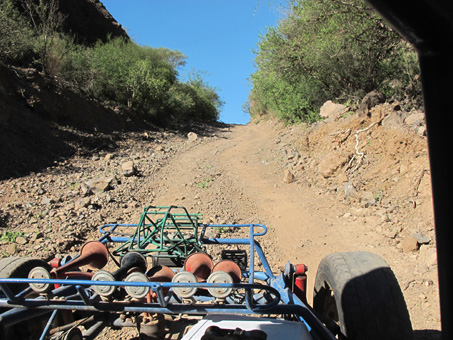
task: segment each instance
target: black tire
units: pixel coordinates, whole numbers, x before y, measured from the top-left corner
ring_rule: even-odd
[[[396,278],[389,266],[382,258],[375,254],[367,252],[360,251],[358,252],[334,253],[325,257],[319,265],[315,281],[313,304],[314,311],[322,315],[323,322],[327,318],[335,322],[336,327],[329,327],[329,322],[324,323],[340,338],[355,340],[392,340],[413,339],[413,332],[409,315],[403,295]],[[341,333],[335,331],[339,328]]]
[[[7,258],[0,259],[0,278],[27,278],[30,271],[34,268],[40,266],[50,270],[49,264],[42,260],[28,257],[9,257]],[[21,322],[20,323],[9,328],[4,328],[1,322],[1,315],[0,317],[0,338],[5,339],[12,339],[23,340],[38,339],[41,333],[46,321],[45,317],[40,317]],[[17,294],[29,286],[25,283],[23,284],[9,284],[8,286],[13,293]],[[32,292],[26,297],[32,297],[39,294]],[[0,314],[5,310],[0,310]]]
[[[51,269],[47,263],[42,260],[28,257],[9,257],[7,258],[0,259],[0,278],[27,278],[30,271],[32,269],[39,266],[43,267],[49,270]],[[8,286],[15,295],[20,292],[28,286],[28,284],[20,284],[12,285],[12,284]]]

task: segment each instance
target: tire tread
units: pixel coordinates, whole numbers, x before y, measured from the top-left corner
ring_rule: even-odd
[[[402,292],[394,274],[386,262],[379,256],[369,252],[361,251],[357,252],[336,253],[326,256],[320,263],[315,282],[314,307],[320,312],[323,304],[322,300],[326,298],[326,294],[319,294],[326,283],[334,291],[342,332],[346,334],[349,339],[384,339],[388,340],[399,339],[413,339],[413,332],[409,316]]]

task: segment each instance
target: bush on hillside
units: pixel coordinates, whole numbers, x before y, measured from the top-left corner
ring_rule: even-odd
[[[92,47],[75,44],[73,37],[61,33],[60,27],[64,20],[58,11],[58,2],[55,0],[43,1],[22,0],[18,1],[4,0],[0,5],[0,60],[28,67],[35,67],[47,74],[51,78],[65,81],[92,95],[100,101],[126,108],[130,111],[153,119],[155,123],[188,120],[217,120],[222,104],[215,89],[206,84],[200,73],[185,83],[178,78],[178,69],[185,65],[186,56],[179,51],[139,45],[131,41],[120,38],[110,39],[105,43],[99,42]],[[23,15],[17,10],[16,5],[22,6]]]
[[[255,59],[257,70],[251,77],[253,88],[250,95],[250,112],[252,116],[263,112],[272,114],[289,123],[302,121],[311,122],[317,119],[317,113],[321,104],[330,98],[341,102],[356,103],[367,93],[376,89],[387,92],[388,96],[398,95],[397,90],[389,85],[394,78],[401,81],[403,89],[412,83],[414,93],[421,90],[414,76],[418,71],[415,53],[363,0],[294,0],[290,2],[290,13],[277,27],[269,28],[265,34],[261,37]]]
[[[0,1],[0,59],[6,61],[20,63],[22,60],[30,58],[33,53],[34,44],[33,39],[33,31],[27,20],[23,17],[15,7],[12,2],[8,0]]]
[[[132,42],[125,41],[120,38],[112,40],[105,44],[101,43],[97,44],[91,52],[91,69],[94,75],[92,82],[88,88],[95,96],[103,100],[113,101],[140,113],[148,113],[152,115],[164,102],[165,96],[172,85],[176,80],[176,71],[171,64],[163,59],[152,48],[140,46]]]

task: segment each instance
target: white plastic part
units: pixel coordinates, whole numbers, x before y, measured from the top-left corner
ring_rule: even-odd
[[[223,271],[216,271],[209,276],[207,280],[207,283],[227,283],[232,284],[233,282],[232,276]],[[232,292],[232,288],[215,287],[211,287],[209,288],[208,289],[209,293],[214,297],[219,298],[226,298]]]
[[[47,269],[39,266],[32,269],[29,273],[28,278],[31,279],[51,279],[51,276]],[[47,292],[51,289],[51,285],[50,284],[40,283],[30,283],[29,285],[32,290],[38,293],[43,293]]]
[[[125,289],[128,295],[136,299],[141,299],[145,297],[149,292],[151,287],[147,286],[125,286]],[[133,272],[127,276],[124,280],[126,282],[150,282],[147,276],[144,274],[140,272]]]
[[[92,288],[95,292],[96,293],[101,296],[106,297],[110,296],[115,292],[116,288],[115,286],[111,286],[107,285],[106,286],[98,285],[93,285]],[[100,270],[93,274],[91,281],[115,281],[115,279],[111,273],[107,271],[104,270]]]
[[[197,283],[198,281],[194,274],[191,273],[187,271],[181,271],[177,273],[176,273],[172,280],[173,283]],[[182,298],[190,298],[196,293],[197,287],[174,287],[173,290],[175,294]]]
[[[285,320],[269,318],[264,318],[236,315],[208,314],[205,318],[199,321],[181,340],[198,340],[202,338],[207,328],[211,326],[216,326],[223,329],[234,329],[239,328],[246,331],[256,330],[260,330],[266,333],[268,340],[282,339],[287,340],[313,340],[305,324],[302,322],[289,321]]]

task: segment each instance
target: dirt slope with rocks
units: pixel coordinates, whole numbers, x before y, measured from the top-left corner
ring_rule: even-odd
[[[367,117],[359,118],[354,114],[338,117],[309,128],[302,126],[286,127],[274,121],[253,122],[245,126],[223,125],[206,128],[197,133],[155,132],[122,134],[105,136],[104,140],[113,139],[101,151],[96,148],[59,162],[41,172],[0,182],[1,256],[20,255],[35,256],[49,260],[56,254],[77,253],[84,242],[98,237],[98,227],[109,222],[136,222],[145,205],[179,205],[203,214],[206,223],[264,223],[270,230],[261,242],[275,272],[288,261],[307,264],[308,268],[308,301],[312,299],[313,282],[318,264],[325,255],[337,251],[368,250],[381,255],[393,269],[404,293],[417,339],[434,339],[439,337],[440,324],[436,257],[430,188],[430,176],[426,140],[419,132],[423,123],[414,119],[415,112],[407,113],[392,105],[386,104],[375,108]],[[128,339],[137,335],[135,329],[114,335],[119,339]]]

